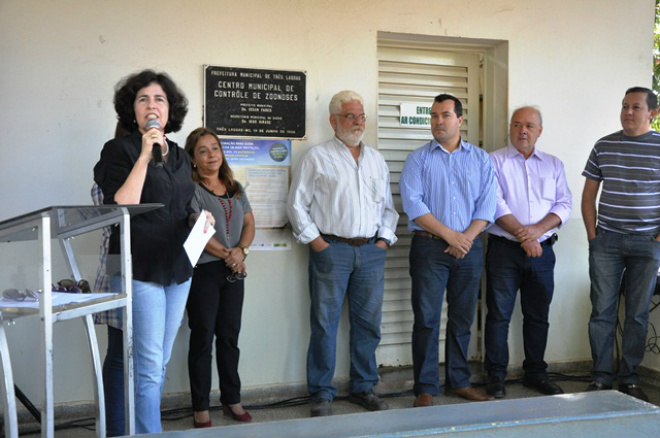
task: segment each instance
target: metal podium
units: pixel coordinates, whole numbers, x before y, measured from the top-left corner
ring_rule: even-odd
[[[5,437],[18,438],[18,427],[13,376],[4,322],[32,315],[39,315],[41,331],[41,340],[40,351],[42,371],[41,438],[52,438],[54,433],[53,362],[53,323],[60,321],[80,318],[85,326],[94,377],[94,396],[97,409],[96,424],[97,437],[102,438],[106,437],[104,396],[102,378],[102,369],[92,314],[112,309],[123,308],[124,363],[125,401],[127,435],[135,434],[133,371],[132,313],[131,309],[132,285],[132,268],[130,244],[130,216],[160,208],[163,204],[144,204],[140,205],[70,206],[52,206],[0,222],[0,251],[5,242],[36,241],[38,246],[38,272],[33,273],[38,279],[39,300],[15,302],[0,299],[0,355],[3,378],[1,382]],[[118,226],[121,247],[119,264],[121,271],[122,291],[108,293],[70,294],[52,292],[52,239],[58,239],[68,269],[74,280],[81,280],[79,265],[71,242],[75,237],[113,225]]]

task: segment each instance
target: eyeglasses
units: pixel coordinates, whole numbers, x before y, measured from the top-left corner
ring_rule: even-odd
[[[352,113],[347,113],[349,114],[335,114],[336,116],[343,117],[350,122],[354,122],[356,120],[360,122],[362,122],[366,121],[366,117],[367,118],[365,114],[362,114],[356,115]]]
[[[90,293],[91,289],[88,281],[83,279],[77,282],[77,283],[70,279],[65,279],[58,281],[57,286],[52,284],[52,291],[55,292],[81,293]]]
[[[27,289],[23,291],[16,289],[10,288],[12,289],[5,289],[2,294],[3,298],[8,301],[19,301],[19,302],[27,300],[32,301],[38,301],[38,297],[37,293],[31,290]]]
[[[237,281],[238,280],[244,280],[247,276],[247,272],[237,273],[234,272],[226,277],[226,278],[229,283],[233,283]]]

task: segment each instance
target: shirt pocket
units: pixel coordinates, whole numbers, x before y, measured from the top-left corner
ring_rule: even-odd
[[[556,192],[557,188],[556,181],[552,178],[541,178],[541,192],[540,194],[542,199],[550,201],[554,201],[556,197]]]
[[[371,193],[372,202],[379,203],[383,202],[385,195],[385,183],[386,185],[385,179],[377,177],[370,177]]]

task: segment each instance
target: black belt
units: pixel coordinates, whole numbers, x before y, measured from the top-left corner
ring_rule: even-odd
[[[442,238],[431,233],[424,231],[417,230],[413,230],[413,235],[417,236],[430,238],[433,239],[445,241]]]
[[[521,244],[517,241],[514,241],[501,236],[493,235],[495,234],[490,234],[488,239],[494,239],[503,242],[509,243],[513,245],[519,246]],[[547,239],[540,243],[542,247],[543,246],[552,246],[558,240],[558,236],[556,233],[552,235]]]
[[[358,247],[368,243],[377,237],[376,236],[370,237],[361,237],[347,238],[341,237],[334,235],[325,234],[321,234],[322,237],[340,242],[347,243],[352,246]]]

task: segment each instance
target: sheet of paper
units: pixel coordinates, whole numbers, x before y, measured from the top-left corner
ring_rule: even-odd
[[[194,267],[208,242],[215,233],[215,229],[213,227],[209,227],[205,234],[204,227],[206,220],[205,210],[202,210],[199,217],[183,245],[187,255],[192,265]]]

